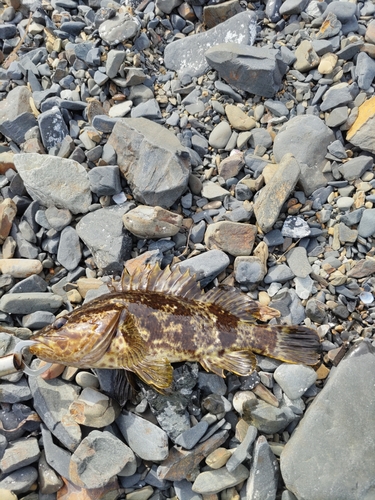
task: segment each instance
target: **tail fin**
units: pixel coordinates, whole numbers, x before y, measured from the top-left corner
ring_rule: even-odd
[[[258,325],[256,329],[256,340],[257,347],[254,351],[279,360],[291,363],[301,363],[309,365],[315,365],[320,359],[321,348],[320,339],[315,330],[303,326],[295,325],[290,326],[284,325]]]

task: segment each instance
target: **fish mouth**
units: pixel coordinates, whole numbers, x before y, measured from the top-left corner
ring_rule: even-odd
[[[41,374],[48,370],[52,364],[48,362],[40,368],[34,369],[30,368],[25,362],[23,358],[23,349],[34,346],[39,342],[32,340],[22,340],[17,343],[14,349],[13,354],[21,366],[23,372],[30,376],[36,376]]]

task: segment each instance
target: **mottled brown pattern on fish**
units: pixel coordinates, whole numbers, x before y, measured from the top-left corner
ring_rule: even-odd
[[[277,317],[278,312],[259,305],[234,289],[229,288],[215,289],[203,295],[192,278],[187,273],[183,275],[177,271],[148,268],[132,277],[124,275],[121,282],[123,290],[104,295],[68,315],[66,319],[45,328],[32,339],[39,342],[30,350],[42,359],[83,368],[124,368],[134,372],[147,383],[161,390],[172,383],[172,367],[170,363],[181,361],[199,361],[205,369],[224,376],[224,369],[242,376],[251,373],[255,366],[254,352],[292,362],[303,362],[314,364],[318,359],[319,338],[313,330],[303,327],[256,324],[256,318]]]

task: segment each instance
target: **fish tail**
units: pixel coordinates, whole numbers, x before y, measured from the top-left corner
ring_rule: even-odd
[[[320,360],[321,346],[320,339],[316,331],[308,327],[297,325],[251,325],[251,337],[255,346],[251,348],[254,352],[286,362],[293,363],[302,363],[308,365],[315,365]]]

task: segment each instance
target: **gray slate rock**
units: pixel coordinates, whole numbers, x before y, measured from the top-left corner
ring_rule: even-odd
[[[372,430],[375,424],[374,402],[375,398],[375,387],[373,383],[373,375],[375,367],[375,348],[365,339],[360,345],[352,349],[336,368],[332,369],[327,382],[322,390],[313,401],[291,438],[287,443],[281,454],[281,473],[288,489],[295,494],[297,498],[307,498],[311,500],[361,500],[372,497],[375,490],[375,479],[373,475],[373,458],[372,451],[375,445]],[[345,450],[345,468],[337,468],[337,457]]]
[[[341,165],[338,169],[343,176],[346,180],[351,181],[355,180],[361,177],[365,171],[370,170],[373,166],[373,158],[369,156],[362,155],[355,158],[350,159],[345,163]]]
[[[194,426],[180,434],[175,440],[175,444],[179,445],[188,450],[192,449],[204,435],[208,427],[208,423],[205,421],[201,421]]]
[[[62,444],[71,451],[75,450],[81,440],[81,429],[69,412],[69,405],[77,398],[78,392],[78,387],[66,383],[60,379],[44,380],[40,377],[29,377],[29,383],[34,401],[34,407],[47,427]]]
[[[240,445],[236,448],[232,455],[226,463],[226,467],[229,472],[233,472],[239,464],[243,463],[250,455],[250,450],[252,445],[256,438],[257,434],[257,429],[250,425],[244,438]]]
[[[119,167],[116,165],[109,165],[107,166],[102,166],[91,169],[88,173],[90,184],[91,191],[100,196],[111,196],[120,193],[121,189],[121,184]]]
[[[14,383],[2,381],[0,388],[0,403],[7,403],[11,404],[29,400],[33,397],[32,396],[28,385],[26,380],[23,376],[18,382]]]
[[[12,120],[7,120],[0,123],[0,132],[9,139],[20,145],[26,141],[25,137],[28,131],[33,127],[37,126],[37,122],[33,114],[27,112],[21,114]]]
[[[319,117],[312,115],[302,115],[293,118],[281,127],[275,139],[273,149],[276,162],[280,162],[285,154],[289,153],[293,154],[300,163],[308,165],[310,168],[317,167],[321,170],[326,162],[325,156],[327,152],[328,145],[335,140],[334,134]],[[312,182],[308,178],[305,183]],[[303,176],[303,172],[301,172],[301,177]]]
[[[280,162],[275,174],[272,178],[261,191],[254,204],[254,211],[258,224],[263,232],[267,233],[271,230],[279,215],[283,205],[290,195],[298,181],[300,174],[300,164],[292,154],[286,154]]]
[[[230,472],[224,467],[214,470],[206,471],[199,474],[193,484],[192,491],[202,494],[214,494],[236,485],[247,479],[249,475],[249,470],[241,464],[234,471]]]
[[[99,35],[103,41],[110,45],[117,45],[127,40],[135,37],[139,32],[141,26],[137,18],[134,18],[127,13],[120,13],[102,23],[99,28]]]
[[[215,45],[205,52],[205,56],[210,66],[217,70],[222,78],[234,87],[247,92],[266,97],[273,97],[280,87],[282,79],[288,66],[282,60],[279,50],[262,47],[252,47],[231,42]]]
[[[18,495],[28,492],[32,486],[38,479],[38,473],[37,469],[31,466],[27,466],[19,469],[11,473],[5,477],[0,481],[0,489],[10,490],[14,493]]]
[[[138,456],[144,460],[161,461],[167,458],[169,451],[167,434],[164,431],[154,424],[133,413],[125,411],[117,418],[116,422],[127,443],[130,447]]]
[[[220,250],[210,250],[201,254],[186,260],[178,264],[179,269],[184,273],[189,268],[191,275],[196,275],[196,279],[200,282],[201,286],[204,287],[223,271],[228,266],[230,261],[228,255],[224,252]]]
[[[175,41],[166,46],[164,53],[164,63],[167,68],[178,72],[181,78],[185,73],[192,77],[202,75],[209,69],[209,65],[206,60],[205,55],[207,49],[219,44],[232,42],[241,46],[252,45],[255,39],[256,33],[256,15],[250,11],[244,11],[232,17],[226,21],[207,31]]]
[[[284,283],[289,280],[294,278],[295,275],[288,265],[284,264],[280,264],[270,268],[265,278],[264,277],[264,282],[267,284],[275,282],[278,283]]]
[[[46,460],[49,465],[59,474],[67,479],[69,476],[69,465],[71,457],[71,453],[65,449],[56,445],[53,440],[52,434],[43,423],[41,426],[43,444]]]
[[[82,257],[81,247],[78,234],[76,230],[73,227],[69,226],[63,229],[61,233],[60,238],[59,245],[57,253],[57,259],[60,264],[70,271],[75,269],[78,265]]]
[[[375,209],[367,209],[363,211],[361,219],[358,228],[358,235],[364,238],[367,238],[375,234]]]
[[[308,259],[306,249],[303,247],[295,247],[288,252],[287,257],[287,262],[289,266],[295,275],[296,276],[301,278],[305,278],[312,272],[312,268]]]
[[[118,164],[122,173],[131,187],[134,197],[146,205],[169,207],[180,197],[187,187],[189,175],[190,157],[188,152],[181,144],[174,134],[160,125],[144,118],[123,119],[115,125],[108,142],[116,151]]]
[[[2,473],[7,474],[14,471],[31,464],[36,461],[37,461],[40,455],[40,451],[37,439],[33,437],[28,438],[24,438],[11,442],[5,451],[0,463]]]
[[[133,207],[133,203],[127,203],[117,206],[113,206],[97,210],[86,215],[80,220],[76,227],[77,234],[87,246],[89,248],[98,267],[108,273],[119,272],[123,270],[124,261],[130,257],[130,252],[132,248],[132,240],[129,234],[123,226],[122,217],[125,213]]]
[[[14,162],[17,169],[31,198],[46,207],[54,206],[68,209],[74,214],[87,212],[91,203],[91,195],[88,176],[84,168],[79,164],[73,160],[66,159],[55,157],[48,155],[40,155],[36,153],[18,154],[14,156]]]
[[[50,324],[55,320],[55,316],[53,313],[46,311],[36,311],[36,312],[23,316],[22,321],[22,326],[29,329],[34,330],[40,329]]]
[[[250,499],[275,500],[277,491],[279,476],[279,469],[278,462],[269,445],[265,437],[266,436],[260,436],[257,440],[254,447],[254,454],[250,471],[250,476],[246,485],[246,497]]]

